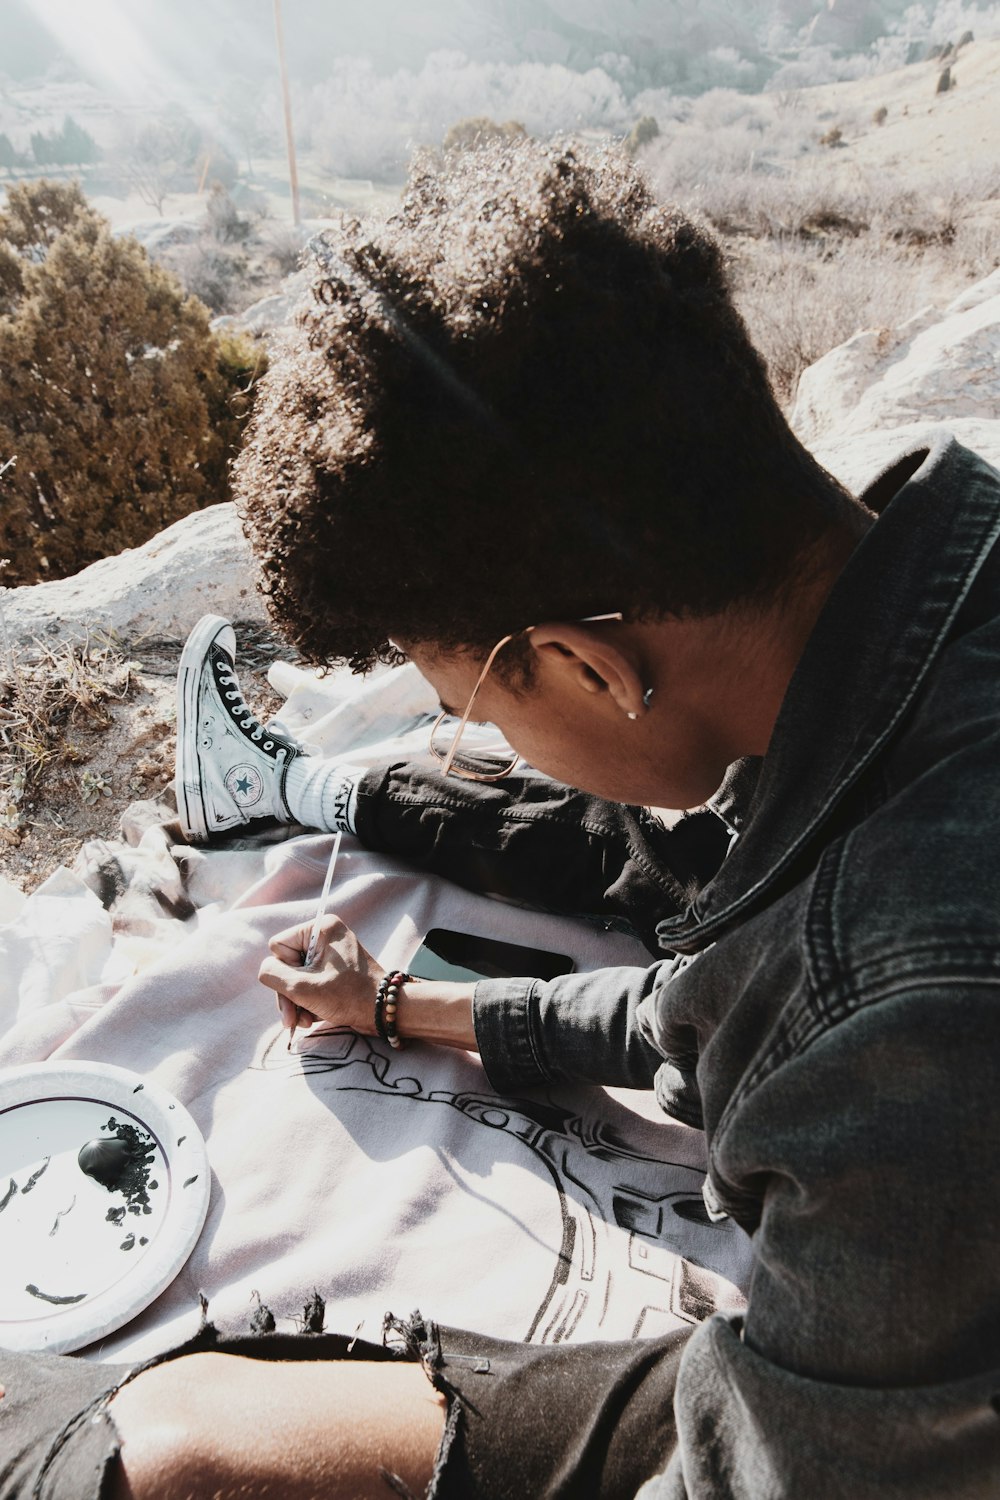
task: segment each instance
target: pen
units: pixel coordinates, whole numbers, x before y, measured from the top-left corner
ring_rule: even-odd
[[[324,882],[303,961],[303,968],[310,968],[314,962],[321,920],[324,914],[339,853],[343,833],[339,831],[335,835]],[[291,1051],[292,1045],[298,1025],[299,1007],[295,1007],[295,1018],[290,1030],[286,1051]]]

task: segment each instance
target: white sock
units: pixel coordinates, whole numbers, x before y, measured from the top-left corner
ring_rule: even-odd
[[[357,788],[367,768],[320,757],[296,756],[289,766],[285,784],[285,797],[294,820],[306,826],[322,831],[356,833]]]

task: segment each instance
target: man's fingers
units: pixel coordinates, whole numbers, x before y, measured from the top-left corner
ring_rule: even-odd
[[[316,977],[312,970],[304,970],[301,965],[289,964],[273,957],[263,959],[258,975],[259,981],[265,986],[288,997],[296,1004],[302,1004],[302,997],[306,997],[315,986]]]
[[[286,929],[269,939],[269,949],[271,954],[283,962],[294,965],[301,965],[309,943],[311,928],[307,923],[297,927]]]
[[[278,994],[276,998],[280,1017],[281,1025],[287,1029],[294,1027],[301,1029],[308,1028],[321,1018],[318,1015],[304,1006],[297,1005],[286,995]]]
[[[338,917],[327,914],[319,925],[314,961],[306,968],[303,961],[310,942],[311,928],[304,923],[279,933],[270,941],[270,952],[261,963],[258,975],[260,983],[278,995],[278,1007],[285,1025],[310,1025],[316,1019],[363,1028],[370,1023],[373,1001],[382,970]],[[295,1010],[300,1015],[297,1022],[291,1018]]]
[[[303,923],[275,934],[268,942],[272,955],[287,963],[300,965],[309,946],[312,932],[312,923]],[[325,952],[332,938],[347,931],[341,919],[331,913],[321,919],[318,932],[316,958],[320,958]]]
[[[307,949],[283,944],[277,945],[272,941],[269,946],[272,955],[279,961],[287,965],[295,967],[302,967]]]

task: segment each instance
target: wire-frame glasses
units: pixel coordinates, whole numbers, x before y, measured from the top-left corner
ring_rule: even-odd
[[[521,757],[504,744],[497,752],[486,746],[477,747],[464,755],[460,754],[460,745],[479,691],[500,651],[518,634],[528,634],[537,627],[530,626],[521,631],[511,632],[500,639],[489,653],[474,686],[467,705],[450,737],[443,731],[448,720],[455,717],[444,710],[432,726],[429,746],[431,754],[440,762],[443,776],[452,773],[466,779],[484,782],[496,782],[510,775]],[[576,623],[591,623],[614,620],[621,621],[623,617],[621,610],[585,617]]]

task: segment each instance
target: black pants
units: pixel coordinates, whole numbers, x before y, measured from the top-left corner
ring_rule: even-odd
[[[729,846],[730,829],[714,811],[699,809],[667,829],[642,808],[619,805],[540,777],[516,773],[495,784],[442,777],[437,763],[429,758],[379,764],[366,772],[359,786],[356,820],[357,835],[367,848],[394,855],[475,891],[497,895],[537,909],[584,917],[634,932],[655,956],[662,956],[656,933],[657,922],[680,913],[720,867]],[[748,800],[757,764],[743,761],[735,765],[718,801],[730,812]]]
[[[446,1427],[428,1497],[444,1500],[631,1500],[642,1483],[665,1467],[674,1445],[673,1394],[678,1363],[688,1335],[687,1330],[654,1339],[592,1344],[531,1346],[440,1327],[415,1316],[404,1322],[388,1318],[386,1347],[331,1334],[265,1334],[220,1341],[209,1324],[183,1347],[140,1365],[101,1365],[73,1356],[0,1353],[0,1382],[7,1392],[0,1404],[0,1500],[108,1500],[120,1447],[109,1403],[121,1385],[154,1364],[207,1350],[267,1360],[420,1360],[431,1382],[447,1396]],[[407,1494],[399,1481],[385,1473],[386,1494]]]

